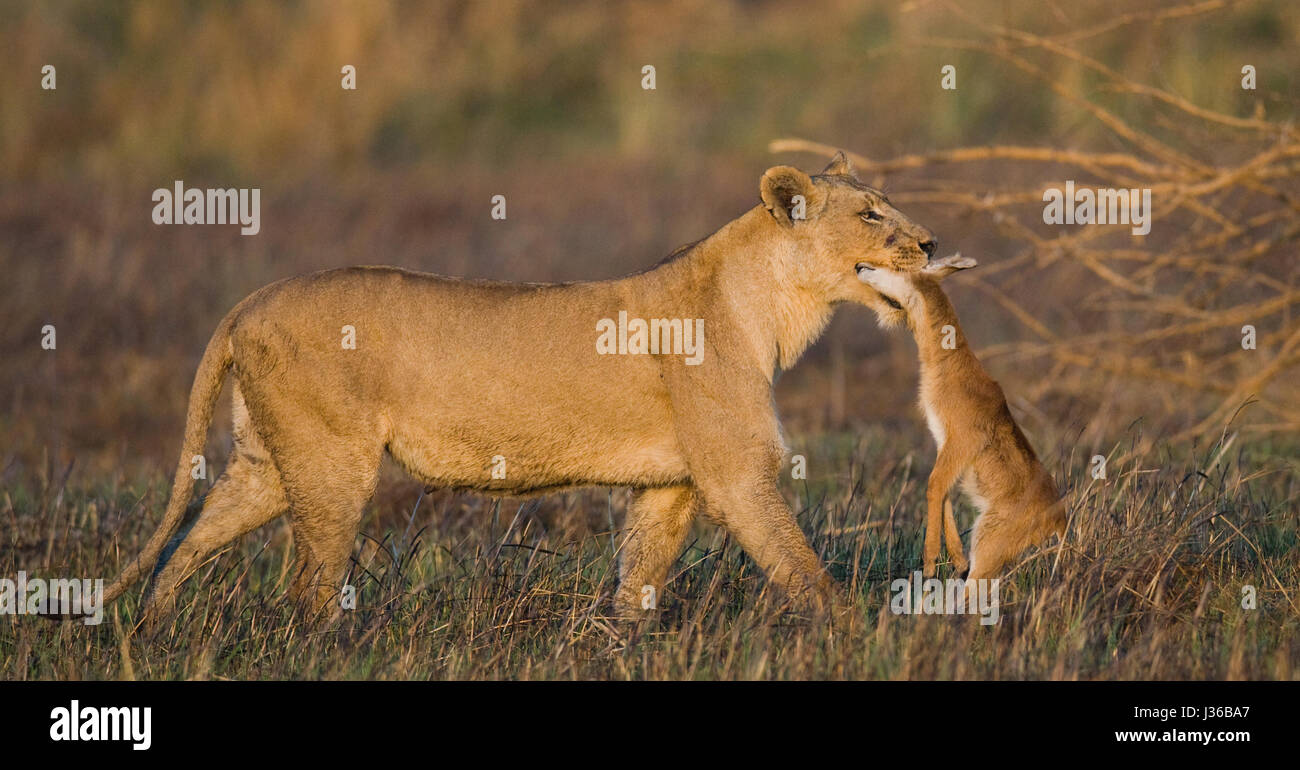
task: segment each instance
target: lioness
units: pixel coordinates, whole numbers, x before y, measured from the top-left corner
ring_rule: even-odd
[[[894,305],[856,275],[868,267],[913,271],[923,268],[937,246],[931,233],[896,210],[882,194],[858,181],[842,153],[815,178],[789,166],[772,167],[760,179],[760,205],[650,270],[615,280],[561,284],[521,284],[457,279],[387,267],[336,269],[280,281],[250,294],[220,322],[199,364],[189,403],[183,446],[164,520],[145,547],[104,593],[111,602],[156,562],[180,524],[192,491],[192,457],[201,453],[224,376],[233,372],[233,454],[192,525],[159,563],[146,609],[170,606],[178,586],[213,550],[289,511],[296,554],[294,595],[307,595],[319,610],[336,598],[384,452],[426,485],[515,496],[592,485],[634,488],[621,548],[617,610],[637,614],[647,585],[658,595],[697,512],[723,524],[775,584],[802,606],[825,607],[831,583],[778,489],[777,474],[786,451],[773,401],[773,381],[819,337],[839,302],[856,302],[887,313]],[[678,338],[647,346],[646,318],[658,333],[695,330],[690,357]],[[608,335],[617,318],[617,345]]]

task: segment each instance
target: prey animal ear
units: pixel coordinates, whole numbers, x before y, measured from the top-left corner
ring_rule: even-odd
[[[948,257],[932,261],[922,268],[922,273],[937,278],[942,278],[955,271],[973,268],[979,265],[974,258],[963,257],[959,254],[955,254]]]
[[[838,150],[829,165],[822,171],[822,175],[842,175],[857,178],[855,168],[843,150]]]
[[[776,166],[767,170],[763,176],[760,185],[760,196],[764,205],[775,219],[784,226],[792,226],[795,222],[813,218],[820,210],[822,198],[811,178],[801,170],[790,166]]]

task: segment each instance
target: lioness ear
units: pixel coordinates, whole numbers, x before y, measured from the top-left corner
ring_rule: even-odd
[[[843,150],[839,150],[832,159],[829,165],[822,171],[822,175],[842,175],[852,177],[856,179],[856,171],[851,162],[846,155]]]
[[[778,222],[786,226],[791,226],[796,221],[807,219],[815,213],[814,199],[820,200],[811,178],[801,170],[788,166],[776,166],[767,170],[762,178],[760,186],[760,195],[764,205]]]
[[[977,262],[974,258],[963,257],[959,254],[955,254],[929,263],[921,270],[925,274],[937,278],[942,278],[956,271],[977,267]]]

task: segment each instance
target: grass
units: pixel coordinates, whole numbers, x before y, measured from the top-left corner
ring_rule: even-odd
[[[1156,443],[1148,450],[1113,449],[1105,480],[1093,479],[1087,460],[1059,449],[1046,457],[1070,499],[1071,526],[1063,548],[1032,552],[1002,581],[1000,623],[984,627],[972,616],[895,615],[887,611],[891,581],[919,570],[924,483],[931,451],[921,431],[872,428],[857,434],[801,437],[809,457],[809,480],[784,482],[803,527],[839,582],[854,619],[836,630],[784,612],[753,565],[717,528],[699,526],[677,564],[657,621],[634,628],[612,623],[602,611],[617,578],[609,523],[622,520],[623,492],[589,491],[520,502],[421,491],[394,474],[372,504],[354,555],[358,605],[333,626],[308,624],[284,592],[292,551],[283,521],[249,535],[206,565],[186,584],[177,614],[151,638],[131,634],[139,592],[111,607],[99,627],[14,616],[0,619],[0,671],[16,679],[1295,679],[1300,595],[1295,447],[1266,438],[1246,441],[1233,434],[1197,446]],[[0,575],[109,577],[140,547],[161,516],[168,485],[159,478],[146,488],[51,473],[4,487],[0,519],[12,525],[0,548]],[[1244,587],[1254,586],[1256,609],[1243,609]],[[972,511],[958,509],[967,526]]]

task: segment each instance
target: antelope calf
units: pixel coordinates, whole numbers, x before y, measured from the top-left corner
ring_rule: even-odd
[[[880,314],[882,325],[893,326],[904,320],[915,336],[920,362],[920,403],[939,452],[927,486],[927,520],[924,550],[924,576],[933,577],[940,548],[941,526],[956,570],[973,579],[997,577],[1006,563],[1028,547],[1042,542],[1053,533],[1064,536],[1065,515],[1055,484],[1012,417],[1000,386],[988,375],[966,341],[954,309],[938,282],[949,273],[976,266],[976,260],[954,256],[932,262],[919,272],[907,273],[865,266],[857,277],[892,301],[893,311]],[[969,569],[964,556],[948,493],[957,481],[980,511],[973,528]]]

